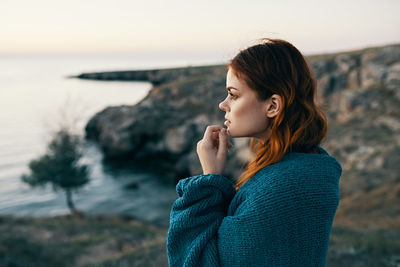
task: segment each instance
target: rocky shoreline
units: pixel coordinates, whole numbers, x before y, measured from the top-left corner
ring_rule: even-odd
[[[195,150],[195,143],[201,138],[207,125],[212,124],[221,124],[224,114],[219,111],[216,101],[225,97],[225,77],[226,67],[222,65],[211,66],[191,67],[178,69],[152,70],[147,71],[148,79],[154,86],[148,95],[135,106],[108,107],[90,120],[86,127],[86,138],[98,142],[107,160],[123,159],[132,161],[144,166],[158,170],[164,174],[168,180],[175,181],[187,176],[200,173],[201,169]],[[232,178],[239,173],[238,166],[243,163],[235,156],[237,148],[234,148],[229,157],[230,171],[226,171],[225,175]],[[130,72],[112,72],[113,79],[126,79],[127,73],[132,77],[142,77],[146,71],[132,71]],[[83,74],[77,77],[90,77],[94,79],[108,79],[107,73],[94,73],[92,74]],[[161,80],[165,81],[158,85]]]
[[[70,76],[70,78],[74,78],[94,80],[111,81],[146,81],[151,82],[154,86],[180,79],[191,76],[200,75],[210,74],[216,71],[216,68],[224,68],[224,65],[210,65],[208,66],[195,66],[197,67],[190,66],[183,68],[173,68],[159,69],[122,71],[106,72],[83,73],[75,76]]]
[[[396,227],[400,225],[400,166],[400,55],[400,44],[339,53],[306,57],[318,81],[318,101],[328,118],[329,129],[327,138],[322,144],[326,150],[338,159],[344,169],[340,184],[341,201],[335,219],[338,223],[359,227],[353,221],[366,226]],[[197,142],[201,139],[207,125],[216,124],[221,125],[224,120],[224,113],[218,109],[218,103],[226,97],[225,86],[226,67],[222,65],[211,66],[139,71],[90,73],[80,75],[79,78],[106,80],[125,80],[129,77],[134,80],[145,79],[153,83],[153,87],[147,96],[135,106],[125,106],[109,107],[96,114],[86,125],[86,137],[100,145],[106,160],[126,161],[161,173],[169,183],[175,183],[181,178],[201,173],[201,167],[195,150]],[[227,166],[223,174],[229,178],[234,179],[243,171],[245,164],[251,157],[247,138],[232,139],[234,146],[228,154]]]
[[[147,96],[135,106],[108,107],[97,114],[86,125],[86,137],[98,143],[107,159],[126,159],[143,164],[163,172],[167,179],[175,181],[186,176],[199,174],[202,170],[195,151],[197,141],[201,139],[207,125],[216,124],[222,125],[224,114],[218,108],[218,103],[226,97],[225,84],[226,67],[221,65],[210,66],[188,67],[169,69],[110,72],[84,73],[76,77],[81,79],[150,81],[154,85]],[[343,195],[351,194],[361,189],[365,191],[371,190],[390,181],[395,184],[400,180],[398,167],[400,146],[399,134],[400,130],[399,110],[400,92],[400,44],[392,45],[333,54],[311,56],[307,58],[318,81],[318,101],[328,117],[329,127],[328,137],[322,145],[338,159],[344,168],[344,179],[342,179]],[[234,147],[229,153],[225,175],[233,179],[243,171],[244,164],[250,159],[251,155],[247,148],[248,138],[233,139]]]

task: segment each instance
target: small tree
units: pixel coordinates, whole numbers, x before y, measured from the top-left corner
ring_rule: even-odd
[[[78,162],[82,155],[80,148],[81,142],[79,136],[72,134],[67,128],[63,128],[56,132],[49,144],[47,153],[37,159],[30,161],[29,166],[31,173],[28,175],[25,174],[21,176],[22,181],[28,183],[31,187],[40,186],[44,186],[47,184],[51,184],[55,192],[61,189],[65,191],[67,204],[72,214],[76,214],[80,213],[77,211],[73,202],[72,195],[73,190],[76,190],[89,182],[87,165],[79,165]]]

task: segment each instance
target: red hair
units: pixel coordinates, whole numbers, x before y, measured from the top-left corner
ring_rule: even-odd
[[[277,93],[282,99],[282,108],[278,115],[272,120],[271,134],[267,142],[257,141],[251,137],[250,147],[255,155],[254,159],[247,165],[246,169],[237,180],[236,188],[237,190],[258,171],[267,166],[280,161],[287,152],[317,153],[317,147],[326,135],[327,129],[327,121],[325,115],[315,102],[316,86],[316,81],[305,59],[298,49],[288,42],[283,40],[264,38],[261,44],[257,44],[239,52],[230,62],[228,66],[238,78],[246,82],[249,87],[256,92],[260,101],[265,100]]]

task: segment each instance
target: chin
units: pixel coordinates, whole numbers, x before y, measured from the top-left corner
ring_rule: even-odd
[[[227,133],[228,133],[230,137],[234,138],[237,137],[242,137],[237,135],[237,133],[236,135],[234,131],[232,132],[228,127],[227,129]]]
[[[236,132],[236,134],[234,130],[232,131],[228,128],[227,127],[227,132],[231,138],[259,138],[251,134],[242,133],[242,134]]]

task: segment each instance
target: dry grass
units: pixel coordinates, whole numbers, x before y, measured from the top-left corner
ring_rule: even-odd
[[[114,216],[96,216],[82,217],[60,216],[52,218],[26,218],[0,217],[0,266],[101,266],[116,266],[113,264],[125,259],[130,263],[126,266],[151,266],[146,263],[156,262],[159,266],[167,266],[167,259],[165,251],[166,229],[144,224],[133,219]]]

